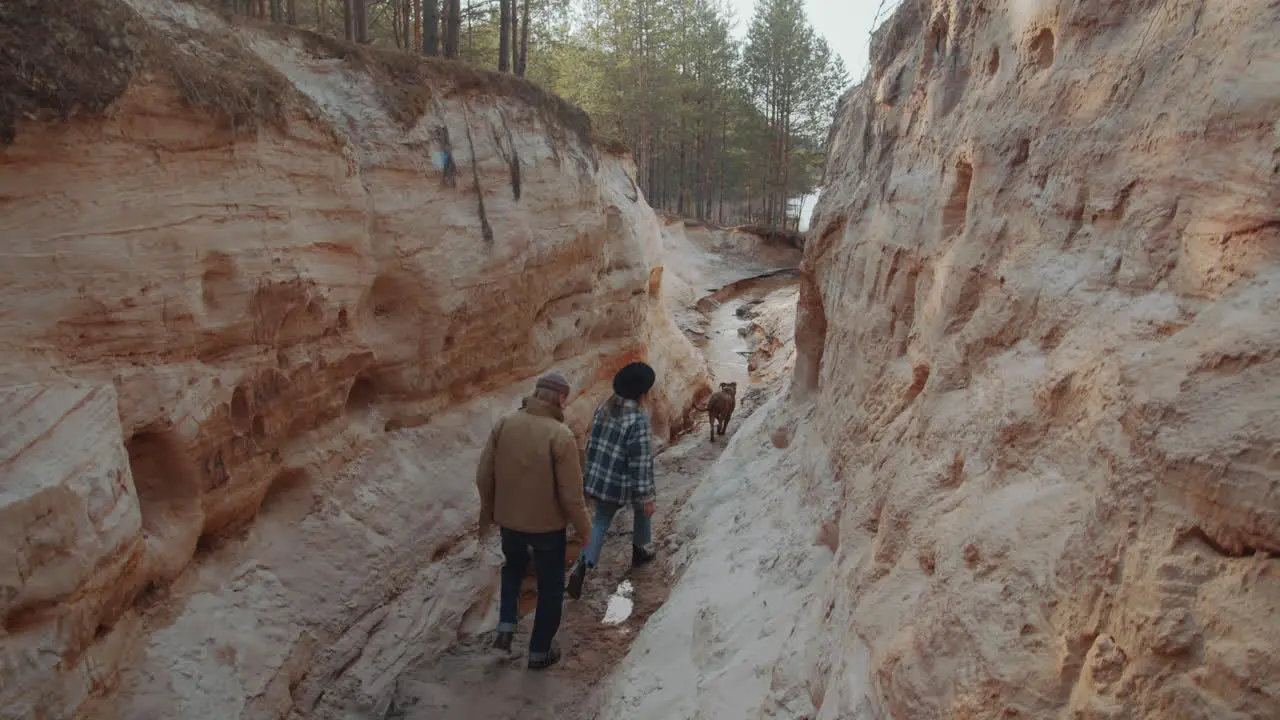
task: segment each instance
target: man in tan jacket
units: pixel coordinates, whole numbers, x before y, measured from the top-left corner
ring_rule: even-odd
[[[494,647],[509,652],[518,620],[517,605],[531,547],[537,575],[537,604],[527,664],[532,669],[548,668],[560,659],[560,651],[551,644],[561,622],[566,551],[566,526],[572,522],[579,537],[589,538],[592,530],[583,495],[584,486],[579,453],[573,433],[565,423],[562,409],[571,390],[562,374],[551,372],[537,379],[534,395],[526,398],[523,408],[504,417],[495,425],[482,454],[476,480],[481,502],[480,529],[482,537],[493,524],[499,525],[505,562],[501,574],[500,615]]]

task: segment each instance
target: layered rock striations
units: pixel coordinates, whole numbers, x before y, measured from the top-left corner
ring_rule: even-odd
[[[1280,52],[1274,40],[1280,12],[1274,3],[1097,2],[905,3],[874,37],[869,79],[845,98],[832,135],[827,183],[808,244],[798,326],[797,394],[816,398],[818,428],[842,488],[839,547],[819,616],[807,618],[806,638],[822,623],[839,639],[778,685],[808,684],[823,717],[844,717],[862,702],[892,717],[1265,718],[1280,714],[1280,579],[1272,556],[1280,551],[1280,102]]]
[[[494,417],[515,407],[531,376],[556,365],[576,384],[569,418],[579,432],[620,364],[645,357],[663,374],[653,407],[659,433],[676,432],[707,382],[704,368],[662,303],[661,232],[625,161],[594,149],[583,113],[513,78],[334,43],[318,36],[228,24],[194,5],[146,0],[99,0],[29,18],[6,15],[7,37],[24,37],[31,76],[0,105],[10,144],[0,151],[0,218],[6,282],[0,296],[0,469],[0,712],[1,716],[255,717],[385,710],[396,670],[486,619],[497,563],[472,540],[474,459]]]

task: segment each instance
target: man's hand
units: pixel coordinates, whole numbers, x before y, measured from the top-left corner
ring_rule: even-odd
[[[653,500],[648,500],[644,505],[644,511],[647,516],[652,517],[656,510],[656,502]]]
[[[492,533],[495,524],[490,521],[483,519],[479,521],[477,531],[477,536],[482,543],[488,540]]]

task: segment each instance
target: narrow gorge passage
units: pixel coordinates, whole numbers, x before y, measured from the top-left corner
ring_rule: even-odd
[[[687,500],[745,419],[782,383],[783,371],[760,373],[749,370],[761,346],[791,348],[792,336],[764,330],[743,308],[767,307],[781,317],[781,325],[789,333],[795,310],[795,281],[789,272],[735,282],[713,293],[716,300],[697,304],[706,310],[706,342],[701,347],[716,382],[739,382],[739,403],[725,439],[708,442],[706,417],[702,412],[689,432],[659,451],[656,462],[660,496],[654,522],[654,539],[659,552],[659,561],[633,570],[630,565],[631,510],[623,510],[613,521],[598,569],[590,575],[581,600],[567,600],[557,641],[565,656],[557,666],[541,672],[526,671],[524,653],[534,617],[534,578],[526,578],[520,625],[511,655],[490,649],[491,628],[463,638],[440,657],[410,669],[397,680],[394,699],[385,717],[406,720],[450,718],[590,719],[599,715],[599,692],[651,615],[661,607],[683,570],[675,558],[685,538],[675,536],[676,521]],[[631,607],[622,622],[607,621],[611,601],[626,582]],[[500,558],[496,538],[487,551]],[[789,358],[791,353],[770,351],[770,357]],[[579,546],[570,539],[570,555]]]
[[[758,395],[779,379],[779,364],[789,368],[790,352],[775,358],[776,352],[790,342],[794,326],[795,305],[798,293],[796,272],[790,268],[736,281],[699,300],[698,308],[708,316],[708,327],[700,346],[706,358],[715,384],[737,382],[740,401],[748,394]]]
[[[502,3],[447,2],[445,57],[407,53],[410,0],[284,2],[209,0],[2,0],[0,13],[0,585],[0,720],[354,720],[395,718],[613,718],[1277,720],[1280,711],[1280,373],[1280,2],[967,0],[867,3],[803,0],[677,3],[613,3],[607,16],[578,0],[573,24],[533,2],[529,78],[493,70]],[[642,359],[659,373],[650,408],[659,454],[659,564],[627,574],[628,512],[619,518],[600,570],[565,615],[562,665],[541,674],[524,670],[528,619],[509,659],[491,654],[501,557],[477,536],[476,460],[493,426],[553,367],[574,389],[564,420],[580,442],[617,369]],[[711,445],[701,405],[717,382],[741,383],[728,436]],[[791,194],[821,188],[805,234],[778,232]],[[868,52],[848,78],[816,36],[838,34]],[[631,582],[630,615],[603,623],[621,580]],[[804,16],[817,3],[866,19],[870,27]],[[636,47],[644,33],[673,40]]]

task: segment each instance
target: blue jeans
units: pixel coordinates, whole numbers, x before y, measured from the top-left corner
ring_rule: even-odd
[[[585,563],[588,568],[595,568],[608,530],[616,513],[621,509],[621,505],[596,500],[590,542],[585,552]],[[651,541],[651,519],[644,511],[643,504],[633,504],[632,509],[634,521],[632,545],[645,548]]]
[[[543,533],[527,533],[501,528],[502,548],[505,560],[501,573],[499,632],[515,632],[518,620],[518,601],[529,558],[529,549],[532,547],[537,579],[537,601],[534,624],[529,646],[531,656],[538,658],[551,650],[552,641],[561,623],[564,588],[564,573],[566,553],[566,530]]]

